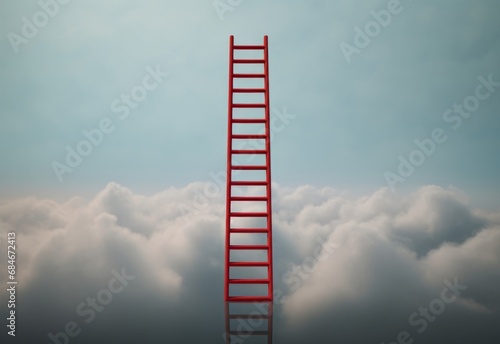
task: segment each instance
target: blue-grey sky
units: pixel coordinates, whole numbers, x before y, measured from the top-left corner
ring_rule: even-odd
[[[476,200],[492,202],[499,184],[500,165],[498,161],[500,91],[493,92],[455,131],[442,117],[444,112],[474,93],[480,76],[500,81],[500,26],[496,19],[499,8],[495,1],[400,1],[387,21],[375,31],[367,46],[346,57],[342,51],[342,43],[356,48],[356,27],[365,32],[367,23],[375,20],[372,13],[387,10],[392,1],[275,1],[271,2],[247,1],[217,11],[212,1],[148,1],[140,4],[133,1],[70,1],[59,9],[33,37],[19,43],[9,33],[22,36],[25,17],[29,19],[41,9],[37,1],[3,2],[1,14],[1,102],[2,106],[0,187],[9,195],[32,195],[66,197],[83,192],[94,193],[110,181],[117,181],[140,191],[151,192],[174,185],[181,186],[194,181],[210,180],[209,172],[224,170],[226,137],[228,36],[234,34],[237,43],[260,43],[264,34],[270,35],[271,104],[274,109],[296,115],[285,129],[275,135],[273,143],[273,179],[283,185],[311,184],[358,192],[372,191],[388,185],[383,173],[398,170],[399,155],[407,158],[416,147],[414,141],[429,138],[434,128],[441,127],[448,137],[405,182],[396,184],[395,190],[403,190],[426,184],[451,185],[466,191]],[[74,149],[84,137],[81,131],[95,129],[106,116],[116,127],[78,166],[59,181],[51,165],[55,160],[64,163],[67,145]],[[170,74],[123,120],[110,109],[113,101],[142,83],[147,67],[157,67]]]
[[[269,35],[273,197],[275,316],[275,343],[333,342],[337,343],[417,343],[498,343],[500,312],[500,162],[498,151],[500,144],[500,4],[494,0],[358,0],[354,1],[284,0],[152,0],[142,1],[120,0],[4,0],[0,5],[0,257],[7,257],[8,233],[17,233],[17,339],[23,342],[49,342],[75,321],[81,331],[69,343],[131,343],[186,342],[223,343],[223,290],[228,62],[229,35],[234,35],[236,44],[260,44]],[[0,318],[7,319],[9,293],[0,293]],[[6,286],[8,261],[0,258],[0,283]],[[104,309],[89,307],[94,296]],[[2,332],[9,344],[14,339]]]

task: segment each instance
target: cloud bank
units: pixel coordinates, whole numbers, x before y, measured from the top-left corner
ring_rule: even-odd
[[[331,342],[370,343],[414,342],[497,343],[500,338],[498,327],[500,299],[500,212],[488,212],[472,208],[463,194],[457,190],[425,185],[408,196],[397,195],[384,188],[368,196],[353,198],[333,189],[306,186],[288,189],[274,184],[274,248],[276,304],[275,319],[275,340],[298,343],[314,340],[327,340]],[[223,276],[224,201],[221,193],[199,206],[193,207],[193,195],[199,195],[208,184],[192,183],[183,188],[172,188],[150,196],[139,195],[117,183],[110,183],[92,199],[73,198],[63,203],[33,197],[0,202],[1,255],[6,256],[7,232],[17,232],[18,324],[18,339],[50,343],[49,334],[63,332],[68,321],[74,321],[81,330],[69,343],[145,342],[198,341],[221,343],[224,327],[222,294]],[[122,272],[135,277],[106,304],[104,289],[113,289],[110,281]],[[101,303],[93,318],[79,314],[77,308],[83,302],[87,310],[91,308],[89,298]],[[5,285],[7,281],[7,263],[1,259],[0,282]],[[7,293],[1,293],[0,305],[7,304]]]

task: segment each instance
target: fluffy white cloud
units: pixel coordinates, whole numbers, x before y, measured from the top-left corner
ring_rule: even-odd
[[[334,319],[345,332],[349,329],[346,310],[358,316],[359,326],[364,326],[366,334],[353,336],[353,342],[388,340],[409,325],[407,316],[440,295],[445,280],[452,281],[456,278],[468,288],[459,299],[447,308],[445,324],[435,325],[428,335],[449,331],[451,319],[466,319],[485,315],[498,320],[500,273],[500,215],[472,209],[460,192],[432,186],[422,187],[409,196],[396,195],[385,189],[357,199],[347,197],[334,189],[303,186],[293,189],[274,185],[275,290],[279,292],[276,302],[284,306],[277,311],[293,324],[294,331],[304,330],[310,339],[315,318],[328,329],[324,319]],[[33,336],[45,336],[50,331],[59,331],[74,313],[75,306],[109,283],[111,269],[123,269],[137,277],[116,307],[123,312],[140,310],[144,316],[138,323],[155,323],[156,317],[174,317],[184,312],[185,325],[178,324],[178,332],[196,319],[195,313],[206,314],[222,305],[222,290],[224,221],[224,200],[221,194],[193,206],[193,200],[199,200],[207,184],[194,183],[180,189],[172,188],[151,196],[138,195],[115,183],[110,183],[91,200],[74,198],[62,203],[31,198],[0,202],[1,239],[0,254],[4,255],[6,232],[17,232],[18,271],[19,287],[24,301],[20,311],[31,314],[26,325],[34,327]],[[102,323],[85,331],[90,336],[108,323],[110,334],[118,320],[127,321],[125,316],[111,310],[103,313]],[[277,321],[275,330],[287,337],[289,323]],[[2,259],[0,281],[6,283],[6,263]],[[36,307],[42,307],[54,317],[42,318]],[[387,319],[387,324],[374,326],[373,319]],[[325,330],[325,334],[334,338],[336,334]],[[201,307],[196,311],[180,310]],[[348,333],[339,331],[339,338]],[[132,339],[129,332],[123,339]],[[294,333],[295,340],[302,338]]]
[[[307,328],[309,332],[327,331],[335,322],[339,327],[331,330],[332,337],[352,326],[357,320],[345,318],[345,313],[357,312],[358,326],[363,327],[364,335],[353,331],[350,338],[355,342],[365,339],[393,340],[399,332],[405,330],[414,339],[422,332],[426,342],[433,342],[437,332],[440,337],[452,328],[449,323],[429,332],[425,326],[417,326],[420,313],[411,322],[409,316],[439,297],[448,280],[466,286],[459,299],[447,308],[446,322],[453,322],[464,317],[471,321],[470,328],[462,330],[472,334],[477,327],[473,319],[481,314],[489,314],[497,319],[500,297],[500,224],[496,215],[473,210],[460,192],[427,185],[406,198],[382,189],[369,196],[353,200],[332,196],[317,204],[305,204],[290,222],[286,215],[275,217],[277,227],[289,227],[288,235],[299,239],[297,243],[300,256],[283,276],[290,290],[284,302],[284,311],[293,326]],[[313,249],[319,245],[315,237],[325,235],[331,246],[318,254]],[[281,208],[286,209],[286,196],[279,198]],[[312,330],[314,321],[322,325],[317,331]],[[460,338],[461,330],[455,329],[455,338]],[[370,323],[362,325],[364,319],[371,319]],[[389,323],[401,323],[393,328]]]

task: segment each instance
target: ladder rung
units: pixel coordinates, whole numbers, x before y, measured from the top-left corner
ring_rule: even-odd
[[[233,74],[233,78],[264,78],[265,76],[265,74],[259,74],[261,73],[253,74],[255,73],[248,74],[236,73],[238,74]]]
[[[263,45],[235,45],[234,44],[233,49],[238,50],[261,50],[265,48],[265,46]]]
[[[233,228],[235,229],[230,229],[230,233],[267,233],[269,229],[265,228]]]
[[[256,315],[250,314],[234,314],[227,317],[230,319],[269,319],[270,317],[269,315],[261,314],[254,314]],[[251,297],[251,300],[260,300],[265,301],[270,300],[268,297],[264,296],[257,297],[251,296],[232,296],[234,297],[229,297],[229,300],[234,301],[234,299],[240,300],[247,300]],[[257,298],[259,299],[254,299]]]
[[[236,186],[267,186],[267,181],[230,181],[231,185]]]
[[[266,104],[250,104],[239,103],[235,104],[232,104],[232,107],[235,108],[265,108],[266,106]]]
[[[266,170],[267,168],[267,166],[263,165],[258,166],[256,165],[240,165],[236,166],[232,165],[231,168],[233,170]]]
[[[239,119],[232,119],[232,122],[235,123],[240,123],[255,124],[266,123],[266,119],[243,119],[237,118]]]
[[[228,296],[228,301],[235,302],[252,302],[257,301],[272,302],[272,298],[269,296]],[[255,319],[270,319],[270,313],[269,315],[263,314],[258,314],[252,315],[242,314],[240,315],[236,314],[234,315],[230,315],[229,318],[232,319],[250,319],[255,316]]]
[[[265,93],[265,89],[263,88],[233,88],[232,92],[233,91],[235,93]]]
[[[266,279],[229,279],[229,283],[232,284],[268,284],[270,280]]]
[[[266,154],[267,152],[267,150],[232,150],[231,153],[234,154]]]
[[[245,330],[239,331],[235,330],[231,330],[230,332],[229,330],[229,334],[238,336],[243,335],[248,335],[248,332]],[[251,335],[268,335],[269,333],[268,331],[258,330],[253,330],[252,332],[251,330]]]
[[[236,267],[256,267],[269,266],[269,263],[267,262],[229,262],[229,266]]]
[[[266,139],[266,135],[264,134],[233,134],[232,137],[232,139]]]
[[[267,217],[269,213],[265,212],[230,212],[230,216],[233,217]]]
[[[229,198],[232,201],[266,201],[269,199],[265,196],[234,196]]]
[[[233,63],[251,64],[258,63],[263,63],[266,61],[263,59],[233,59]]]
[[[266,245],[230,245],[229,248],[231,250],[267,250],[270,248]]]

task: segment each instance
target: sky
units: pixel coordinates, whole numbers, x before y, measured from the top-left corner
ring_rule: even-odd
[[[498,343],[500,260],[500,162],[498,151],[500,144],[500,42],[499,5],[497,1],[431,0],[286,1],[202,0],[185,1],[5,0],[0,5],[0,255],[7,256],[7,232],[17,233],[18,341],[47,343],[73,319],[81,330],[69,343],[191,341],[223,343],[224,309],[222,298],[229,35],[234,35],[236,44],[261,44],[265,34],[269,37],[273,196],[275,289],[279,291],[274,314],[274,343],[301,343],[317,339],[334,343]],[[86,301],[101,292],[113,298],[94,318]],[[0,316],[7,318],[8,293],[0,293]],[[7,261],[0,259],[0,281],[7,285]]]

